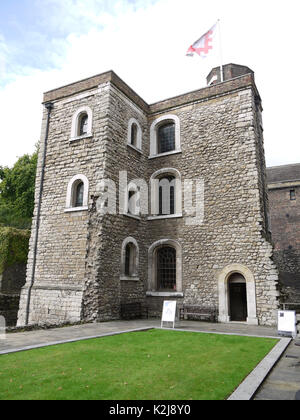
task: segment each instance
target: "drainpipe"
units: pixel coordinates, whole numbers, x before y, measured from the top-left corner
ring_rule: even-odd
[[[28,291],[26,309],[26,317],[25,324],[27,327],[29,320],[30,306],[31,296],[31,292],[34,284],[35,276],[37,249],[39,231],[42,196],[43,191],[45,168],[45,164],[46,158],[49,129],[51,111],[53,108],[53,103],[49,102],[44,105],[48,112],[47,117],[46,130],[44,142],[44,146],[42,164],[40,182],[37,209],[36,221],[34,242],[33,257],[32,271],[31,276],[31,280],[30,285]]]

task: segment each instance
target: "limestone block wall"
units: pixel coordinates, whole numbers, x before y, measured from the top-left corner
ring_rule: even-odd
[[[274,258],[279,270],[279,275],[282,294],[282,301],[300,303],[300,237],[299,233],[300,229],[300,212],[299,207],[300,187],[294,185],[292,181],[290,187],[273,188],[269,190],[270,210],[272,233],[272,237],[275,246],[274,253]],[[295,200],[290,200],[290,191],[292,188],[295,192]]]
[[[41,217],[39,230],[35,276],[31,295],[29,323],[57,323],[81,320],[82,295],[85,282],[85,259],[87,244],[88,224],[89,218],[88,211],[72,211],[66,212],[66,201],[68,185],[71,179],[78,174],[83,174],[89,182],[88,207],[92,201],[91,196],[96,189],[96,184],[103,175],[103,166],[105,151],[103,144],[104,140],[106,123],[107,93],[104,85],[81,95],[76,95],[54,101],[54,107],[51,114],[41,209]],[[78,109],[87,105],[93,112],[93,118],[92,135],[85,138],[70,141],[73,115]],[[36,212],[33,219],[33,225],[27,271],[27,282],[22,292],[18,324],[22,325],[26,318],[26,307],[31,279],[36,220]],[[36,204],[38,197],[43,147],[41,147],[38,167],[36,189]],[[41,137],[43,143],[45,132],[46,113],[45,112]]]
[[[180,172],[182,179],[204,179],[204,222],[198,226],[187,226],[185,213],[180,219],[158,220],[148,221],[148,246],[163,237],[176,240],[182,244],[182,278],[184,297],[177,300],[189,303],[195,303],[219,308],[218,273],[228,265],[237,263],[248,267],[254,275],[256,292],[256,308],[258,321],[265,324],[274,324],[278,294],[276,284],[278,278],[276,268],[271,259],[272,248],[265,238],[265,224],[263,212],[265,197],[261,187],[265,174],[260,171],[264,164],[262,150],[258,150],[258,140],[255,132],[256,116],[253,107],[254,101],[252,89],[245,89],[238,92],[214,98],[210,100],[174,108],[170,108],[165,112],[177,114],[181,123],[181,154],[153,159],[149,162],[148,177],[155,171],[164,167],[175,168]],[[162,298],[148,297],[147,301],[158,313]],[[162,114],[151,115],[151,120]]]
[[[272,260],[273,250],[269,241],[267,216],[268,208],[265,184],[264,158],[259,97],[251,74],[149,106],[111,72],[47,93],[45,99],[54,101],[54,108],[51,115],[44,184],[35,279],[30,302],[30,323],[56,323],[83,320],[107,320],[120,318],[120,303],[140,302],[148,306],[150,316],[161,315],[162,300],[170,299],[217,308],[221,320],[228,322],[228,277],[233,267],[246,278],[249,304],[248,322],[272,325],[276,322],[276,310],[278,306],[277,270]],[[153,218],[150,210],[153,197],[150,181],[154,174],[166,169],[176,174],[183,181],[200,182],[203,187],[203,218],[198,223],[186,212],[184,194],[180,197],[182,212],[171,218]],[[155,291],[153,255],[155,244],[172,243],[176,247],[178,290],[165,294]],[[137,218],[122,214],[122,173],[126,175],[126,184],[137,179],[143,180],[147,188],[149,210]],[[171,116],[180,123],[176,126],[178,148],[175,153],[154,157],[151,143],[151,131],[154,122]],[[78,174],[84,174],[89,184],[87,210],[66,212],[66,197],[69,181]],[[91,135],[70,142],[73,116],[81,107],[89,107],[92,117]],[[138,267],[134,276],[124,276],[122,265],[125,243],[128,238],[134,239],[138,249]],[[35,222],[34,218],[27,274],[27,282],[22,291],[18,325],[22,325],[26,316],[26,307],[32,269]],[[108,190],[99,184],[107,179],[116,186],[116,214],[101,213],[105,206],[103,198]],[[133,118],[141,129],[141,150],[128,145],[129,123]],[[42,161],[40,155],[37,182],[37,193]],[[192,196],[194,205],[197,199],[194,188]],[[45,113],[41,139],[45,132]]]

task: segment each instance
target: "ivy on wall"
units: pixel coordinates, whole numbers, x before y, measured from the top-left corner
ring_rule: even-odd
[[[17,263],[26,263],[28,254],[29,246],[30,231],[26,230],[22,230],[9,227],[0,227],[0,275],[9,267]]]

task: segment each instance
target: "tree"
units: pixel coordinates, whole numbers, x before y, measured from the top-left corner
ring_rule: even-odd
[[[34,206],[34,198],[35,182],[37,163],[37,156],[38,152],[37,151],[31,155],[27,154],[18,159],[12,168],[4,167],[0,167],[0,225],[15,227],[21,229],[30,229]]]

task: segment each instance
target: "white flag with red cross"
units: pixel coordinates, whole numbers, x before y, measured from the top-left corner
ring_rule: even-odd
[[[205,58],[210,54],[216,50],[216,42],[217,22],[213,27],[208,30],[204,35],[190,46],[186,54],[188,56],[189,56],[193,57],[195,53],[199,55],[201,58]]]

